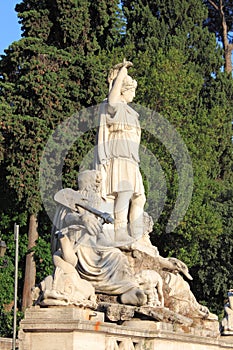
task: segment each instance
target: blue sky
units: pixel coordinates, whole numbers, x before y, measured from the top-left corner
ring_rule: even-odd
[[[14,41],[20,40],[21,34],[20,26],[18,22],[17,14],[14,9],[16,4],[22,2],[19,0],[0,0],[0,50],[0,54],[4,54],[4,49],[5,49]]]

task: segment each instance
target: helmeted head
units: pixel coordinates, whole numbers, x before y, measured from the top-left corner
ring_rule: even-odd
[[[124,102],[125,101],[127,103],[132,101],[135,96],[135,92],[137,85],[137,81],[132,78],[131,76],[127,75],[123,82],[121,90],[121,96]]]
[[[121,89],[121,93],[124,93],[125,91],[134,89],[134,91],[137,87],[137,81],[133,79],[130,75],[127,75],[123,81],[122,87]]]

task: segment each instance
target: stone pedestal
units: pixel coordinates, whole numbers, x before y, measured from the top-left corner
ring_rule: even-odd
[[[190,330],[180,327],[176,328],[177,325],[160,322],[133,319],[120,325],[113,323],[104,321],[104,313],[98,312],[88,309],[81,309],[74,307],[62,307],[44,308],[32,307],[26,311],[25,317],[21,322],[19,334],[19,350],[55,350],[59,349],[72,350],[170,350],[216,350],[233,349],[233,344],[232,337],[211,337],[206,333],[201,334],[190,333]]]
[[[0,341],[0,349],[3,350],[12,350],[13,342],[11,338],[2,338],[1,336]],[[16,341],[16,347],[18,347],[18,343]]]

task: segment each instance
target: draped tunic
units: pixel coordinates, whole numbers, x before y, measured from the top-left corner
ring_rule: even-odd
[[[114,195],[119,192],[126,191],[132,191],[134,194],[139,195],[144,193],[144,189],[141,174],[139,168],[139,148],[141,136],[141,130],[138,118],[139,116],[137,112],[124,102],[117,103],[111,106],[105,100],[100,107],[100,119],[97,143],[97,168],[101,171],[103,182],[103,197],[110,195]]]

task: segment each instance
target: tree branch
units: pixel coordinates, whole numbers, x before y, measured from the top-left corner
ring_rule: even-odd
[[[220,11],[220,8],[216,5],[214,1],[210,0],[207,1],[218,11]]]

